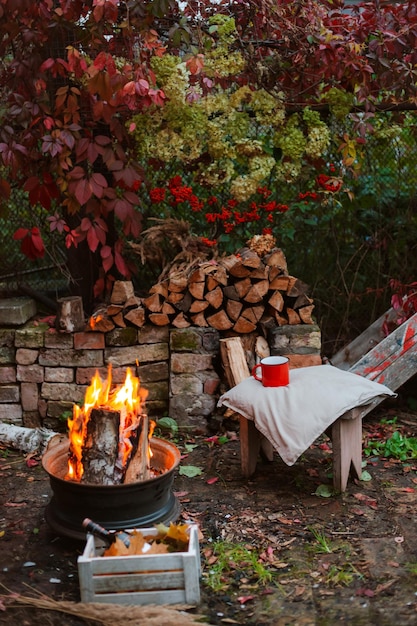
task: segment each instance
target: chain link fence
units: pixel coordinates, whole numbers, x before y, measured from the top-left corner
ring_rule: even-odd
[[[12,195],[7,204],[0,209],[0,294],[13,295],[21,295],[26,288],[44,294],[50,294],[52,298],[67,287],[67,280],[60,268],[65,265],[65,251],[63,242],[57,244],[55,238],[44,233],[45,210],[40,207],[31,207],[24,191],[17,189],[12,191]],[[42,259],[30,260],[22,253],[20,248],[21,242],[13,239],[14,233],[20,228],[31,228],[37,225],[41,226],[46,249],[45,255]]]
[[[325,353],[330,355],[357,336],[389,307],[392,294],[391,278],[405,284],[417,281],[417,113],[409,112],[397,123],[389,113],[382,119],[376,133],[367,137],[362,167],[358,176],[345,180],[345,186],[351,190],[352,195],[342,194],[340,206],[321,207],[319,215],[293,217],[288,211],[288,218],[293,219],[297,229],[295,239],[284,243],[290,273],[310,284],[310,292],[315,302],[315,315],[321,327]],[[69,282],[64,273],[66,252],[62,236],[55,237],[45,231],[45,209],[30,207],[26,193],[15,189],[6,209],[0,215],[0,294],[19,294],[26,287],[53,298],[66,292]],[[31,261],[20,252],[20,242],[13,239],[14,232],[19,228],[31,228],[35,225],[41,226],[46,250],[44,258]],[[334,154],[335,163],[340,162],[340,155]]]

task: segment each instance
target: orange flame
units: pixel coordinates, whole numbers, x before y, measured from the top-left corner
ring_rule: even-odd
[[[99,315],[93,316],[92,315],[89,319],[89,324],[90,328],[94,330],[95,326],[103,319],[103,316],[98,314]]]
[[[124,384],[112,390],[112,370],[110,365],[108,369],[107,378],[103,383],[97,370],[86,392],[83,408],[74,404],[72,417],[68,421],[70,448],[67,475],[64,477],[68,480],[80,481],[84,471],[82,462],[83,448],[87,433],[87,425],[93,408],[98,408],[120,412],[118,466],[125,468],[133,448],[129,436],[138,428],[143,412],[143,408],[148,392],[140,386],[140,380],[132,374],[131,368],[127,368]]]

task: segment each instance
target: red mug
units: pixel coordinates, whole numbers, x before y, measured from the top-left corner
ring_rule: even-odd
[[[256,380],[261,381],[264,387],[272,387],[285,386],[289,384],[289,360],[287,357],[279,356],[270,356],[264,358],[256,365],[252,369],[252,375]],[[261,376],[256,375],[259,368],[261,369]]]

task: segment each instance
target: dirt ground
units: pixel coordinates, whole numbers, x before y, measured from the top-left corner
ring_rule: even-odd
[[[417,623],[417,461],[400,461],[370,455],[365,469],[369,474],[366,481],[350,481],[345,494],[323,497],[331,483],[331,444],[324,436],[292,467],[287,467],[277,456],[272,463],[259,462],[255,475],[249,480],[240,476],[238,431],[235,423],[225,424],[226,441],[201,437],[177,444],[185,454],[181,464],[202,468],[202,474],[191,478],[177,473],[173,486],[181,505],[181,519],[198,522],[201,532],[200,544],[202,560],[201,603],[195,610],[212,625],[241,624],[262,626],[307,625],[332,626],[336,623],[409,626]],[[43,594],[58,601],[79,601],[77,558],[84,546],[53,534],[44,520],[44,509],[51,496],[49,480],[37,458],[27,458],[23,453],[4,448],[0,449],[0,490],[2,504],[0,526],[0,624],[23,626],[92,625],[92,621],[62,613],[18,605],[13,598],[14,593],[27,597]],[[417,436],[417,413],[404,409],[400,402],[387,402],[364,420],[364,448],[368,447],[370,438],[390,437],[395,429],[411,437]],[[214,592],[208,585],[209,576],[218,560],[212,546],[220,540],[240,544],[257,551],[259,561],[269,573],[269,580],[259,581],[245,562],[233,561]],[[397,417],[396,425],[387,423]]]

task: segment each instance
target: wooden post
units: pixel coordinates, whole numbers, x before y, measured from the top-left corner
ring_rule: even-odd
[[[258,455],[261,449],[264,456],[268,461],[273,461],[273,449],[272,445],[256,428],[254,422],[240,415],[240,441],[241,469],[243,477],[249,477],[255,472]],[[235,386],[250,376],[250,372],[246,360],[241,340],[238,336],[220,340],[220,350],[222,361],[225,371],[226,377],[230,387]]]
[[[57,330],[70,333],[76,331],[84,330],[85,322],[83,310],[82,298],[78,296],[71,296],[69,297],[61,298],[57,300],[57,307],[56,326]]]

